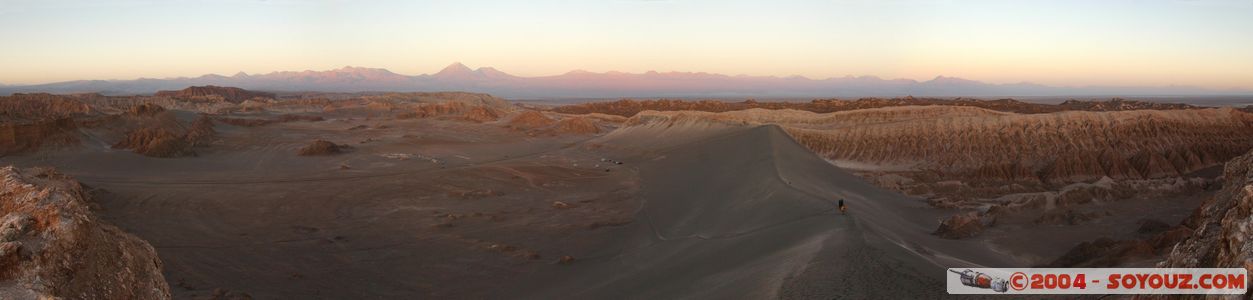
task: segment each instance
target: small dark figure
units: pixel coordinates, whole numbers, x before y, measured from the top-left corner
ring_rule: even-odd
[[[847,208],[844,202],[844,199],[839,199],[838,202],[838,207],[840,211],[842,214],[846,214],[847,210]]]

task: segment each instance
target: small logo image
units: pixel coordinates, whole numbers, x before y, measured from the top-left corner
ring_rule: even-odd
[[[977,288],[990,289],[994,291],[1003,293],[1008,290],[1007,286],[1008,282],[1004,279],[992,277],[984,273],[978,272],[968,269],[964,271],[960,272],[953,270],[949,270],[949,271],[960,276],[960,281],[963,285]]]

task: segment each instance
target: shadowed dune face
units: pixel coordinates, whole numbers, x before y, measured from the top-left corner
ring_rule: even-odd
[[[523,284],[545,287],[531,297],[609,298],[626,294],[649,298],[827,298],[836,297],[912,299],[941,297],[942,272],[931,272],[941,265],[1014,265],[982,244],[948,240],[928,234],[943,212],[927,208],[924,202],[881,189],[828,164],[796,142],[777,126],[712,125],[680,117],[668,121],[645,122],[610,133],[596,141],[615,149],[626,149],[639,154],[632,159],[641,162],[642,202],[634,222],[615,233],[615,242],[596,254],[568,267],[558,278],[544,272]],[[853,204],[853,212],[841,216],[834,203],[843,198]],[[912,282],[892,289],[873,288],[879,280]],[[666,142],[639,144],[644,137]]]

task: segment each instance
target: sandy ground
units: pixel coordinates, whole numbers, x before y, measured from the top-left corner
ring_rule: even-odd
[[[929,208],[923,201],[879,188],[836,167],[801,146],[777,126],[688,128],[659,128],[594,135],[530,136],[497,125],[443,120],[373,120],[335,118],[320,122],[297,122],[250,128],[218,124],[221,139],[194,157],[170,159],[149,158],[91,143],[78,149],[4,158],[19,166],[52,165],[96,189],[102,217],[152,243],[165,265],[165,275],[176,298],[202,298],[217,289],[244,292],[261,299],[466,298],[602,299],[607,298],[870,298],[925,299],[943,297],[944,267],[1011,267],[1032,265],[1043,255],[1011,246],[1033,237],[1002,234],[971,240],[946,240],[931,235],[940,219],[954,212]],[[300,157],[295,152],[316,138],[353,146],[350,153],[321,157]],[[834,202],[843,197],[852,208],[848,215],[838,214]],[[1047,228],[1031,230],[1030,236],[1055,234]]]
[[[204,296],[219,288],[244,292],[259,298],[345,298],[482,297],[523,270],[554,262],[561,256],[602,243],[601,233],[609,226],[629,221],[638,177],[631,169],[598,161],[601,157],[571,146],[591,136],[531,137],[494,125],[432,120],[402,120],[398,121],[333,120],[249,128],[218,125],[222,139],[195,157],[171,159],[149,158],[100,146],[16,158],[17,165],[53,165],[103,192],[98,195],[104,218],[152,243],[165,263],[166,276],[177,299]],[[297,157],[298,149],[317,137],[355,147],[349,154],[322,157]],[[344,130],[358,125],[383,125],[384,129]],[[553,209],[554,200],[569,203],[573,208]]]

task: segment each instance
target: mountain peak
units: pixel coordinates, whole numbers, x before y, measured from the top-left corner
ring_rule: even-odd
[[[344,66],[344,67],[337,69],[331,71],[346,73],[374,72],[386,72],[391,73],[388,70],[380,68],[354,67],[356,66]]]
[[[952,77],[940,75],[927,82],[934,83],[959,84],[983,84],[977,81],[956,77]]]
[[[432,76],[444,80],[477,80],[501,78],[509,78],[513,76],[490,67],[481,67],[477,69],[471,69],[465,65],[459,62],[455,62]]]
[[[482,76],[490,78],[499,78],[514,77],[514,76],[491,67],[481,67],[473,71]]]
[[[454,62],[443,69],[436,75],[443,74],[459,74],[470,73],[474,71],[468,67],[460,62]]]

